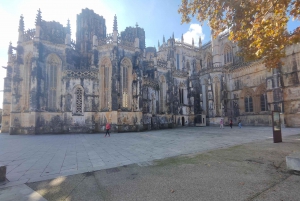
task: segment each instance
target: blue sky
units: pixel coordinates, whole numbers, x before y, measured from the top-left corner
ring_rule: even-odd
[[[5,76],[5,70],[1,67],[7,65],[7,51],[10,40],[15,47],[17,43],[19,16],[23,14],[25,25],[25,30],[35,28],[34,22],[37,11],[40,8],[42,12],[42,18],[47,21],[57,21],[65,26],[68,19],[70,19],[72,34],[72,38],[75,39],[76,25],[76,14],[79,14],[83,8],[93,9],[97,13],[106,19],[107,33],[112,33],[113,18],[116,13],[118,20],[118,28],[119,32],[123,31],[127,26],[135,26],[136,22],[141,27],[145,29],[146,35],[146,46],[157,46],[158,40],[162,43],[163,34],[167,40],[174,33],[175,38],[180,39],[183,33],[185,42],[191,43],[193,37],[196,45],[200,36],[204,44],[210,40],[210,28],[205,23],[202,28],[199,22],[195,19],[189,24],[181,24],[181,17],[177,11],[182,0],[92,0],[77,1],[65,0],[0,0],[0,25],[1,29],[0,38],[0,90],[3,90],[3,79]],[[300,25],[298,20],[293,22],[289,22],[288,29],[292,30]],[[0,91],[0,108],[2,108],[2,103],[3,95]]]

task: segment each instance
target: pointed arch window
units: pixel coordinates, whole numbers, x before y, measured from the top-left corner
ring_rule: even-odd
[[[47,79],[48,87],[48,107],[49,111],[56,111],[57,109],[57,94],[58,78],[57,80],[58,74],[58,63],[52,58],[48,64],[48,77],[47,75],[48,81]]]
[[[207,58],[207,67],[210,68],[213,66],[212,57],[210,54]]]
[[[166,95],[166,81],[164,76],[162,76],[161,79],[160,94],[160,112],[164,112],[165,111]]]
[[[60,58],[55,54],[51,54],[47,57],[46,61],[45,78],[45,82],[44,89],[46,93],[46,102],[47,102],[46,106],[46,110],[50,112],[56,112],[60,110],[61,102],[62,99],[60,98],[61,90],[61,83],[60,85],[61,79],[61,75],[60,71],[62,66],[62,62]]]
[[[192,64],[192,69],[190,63],[188,60],[186,63],[186,67],[187,71],[194,72],[194,70],[195,70],[193,65]]]
[[[245,112],[253,112],[253,101],[252,97],[248,95],[249,96],[246,96],[244,100],[245,102]]]
[[[24,73],[24,78],[23,87],[24,105],[24,110],[28,110],[29,108],[30,101],[30,97],[31,79],[30,80],[31,72],[31,66],[32,64],[31,59],[31,55],[28,55],[25,62]]]
[[[268,111],[267,98],[266,93],[264,93],[260,95],[260,99],[261,111]]]
[[[231,63],[233,62],[233,57],[232,48],[227,45],[226,46],[224,49],[224,64]]]
[[[101,62],[100,66],[101,66],[99,70],[100,70],[100,72],[99,77],[101,82],[100,89],[100,110],[110,110],[111,108],[111,75],[112,71],[111,67],[112,67],[110,59],[108,57],[104,57]]]
[[[185,89],[181,88],[179,90],[179,103],[182,104],[184,103],[184,90]]]
[[[177,58],[176,56],[177,64],[177,70],[180,70],[180,58],[178,52],[177,54]]]

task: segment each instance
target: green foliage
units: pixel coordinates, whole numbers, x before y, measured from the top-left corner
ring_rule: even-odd
[[[287,33],[286,28],[289,18],[300,19],[300,0],[189,0],[182,0],[182,4],[178,11],[178,12],[182,14],[182,23],[189,23],[194,15],[201,22],[208,20],[210,26],[213,31],[215,37],[228,28],[231,33],[229,39],[237,43],[242,50],[241,55],[248,61],[256,59],[264,59],[264,62],[267,68],[276,68],[282,63],[281,58],[285,57],[285,47],[292,43],[296,43],[300,41],[300,26],[291,34]]]

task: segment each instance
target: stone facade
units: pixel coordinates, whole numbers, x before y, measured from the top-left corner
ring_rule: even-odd
[[[4,110],[0,109],[0,126],[1,124],[2,126],[2,111]],[[0,127],[0,131],[1,129],[1,125]]]
[[[228,40],[228,34],[224,34],[204,45],[199,41],[199,47],[185,43],[183,38],[179,41],[175,41],[174,36],[158,44],[158,49],[145,46],[145,31],[137,25],[119,33],[116,15],[114,20],[113,33],[107,35],[106,30],[105,19],[92,11],[84,8],[77,18],[76,42],[71,40],[71,30],[69,21],[66,27],[57,22],[48,22],[43,20],[39,10],[36,19],[36,28],[25,31],[23,17],[20,18],[18,42],[16,48],[9,44],[7,70],[4,85],[4,93],[2,127],[2,132],[8,132],[12,134],[29,134],[81,132],[103,132],[107,121],[111,123],[113,132],[139,131],[154,129],[171,128],[181,126],[194,126],[204,122],[208,125],[217,124],[222,117],[227,123],[230,117],[235,122],[242,120],[243,125],[271,125],[271,110],[280,110],[284,115],[284,123],[288,126],[300,126],[300,97],[299,76],[300,48],[299,44],[288,47],[284,66],[269,72],[260,61],[245,63],[235,54],[240,50],[235,44]]]

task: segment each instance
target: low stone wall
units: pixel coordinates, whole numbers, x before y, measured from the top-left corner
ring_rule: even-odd
[[[299,112],[295,114],[285,114],[285,123],[287,127],[300,127],[300,112]]]
[[[233,125],[236,126],[238,125],[239,120],[241,120],[242,126],[271,126],[272,122],[272,118],[271,115],[267,115],[253,114],[254,115],[240,116],[232,118],[233,122]],[[212,118],[208,118],[209,126],[219,126],[220,124],[220,120],[223,119],[224,123],[224,125],[229,125],[229,122],[231,118],[227,117],[214,117]]]

